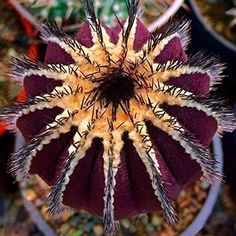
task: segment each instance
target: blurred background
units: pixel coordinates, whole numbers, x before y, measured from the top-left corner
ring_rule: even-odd
[[[119,235],[130,235],[143,236],[147,235],[160,236],[192,236],[198,231],[197,236],[236,236],[236,132],[233,133],[224,133],[223,138],[214,140],[214,150],[223,151],[225,183],[221,186],[210,187],[204,182],[199,181],[194,185],[182,191],[177,201],[176,206],[180,219],[178,224],[173,227],[168,226],[157,212],[131,219],[126,219],[121,222],[121,228]],[[44,235],[49,236],[53,235],[70,236],[95,236],[104,235],[103,231],[102,220],[85,212],[66,211],[62,216],[52,220],[47,214],[44,204],[44,199],[50,189],[39,178],[35,177],[24,183],[17,184],[7,172],[8,160],[16,145],[15,134],[7,132],[7,124],[0,123],[0,236],[37,236]],[[192,20],[192,41],[188,50],[192,53],[202,50],[219,55],[222,61],[226,63],[225,78],[219,88],[221,94],[228,100],[231,107],[236,110],[236,0],[140,0],[143,11],[142,20],[151,32],[162,26],[171,18],[179,18],[183,16]],[[7,105],[11,100],[25,101],[25,96],[23,88],[7,76],[10,69],[9,62],[10,57],[25,54],[34,59],[43,60],[46,46],[40,41],[36,28],[39,21],[46,19],[50,21],[55,20],[67,34],[73,35],[80,27],[85,16],[81,2],[76,0],[0,0],[0,107]],[[112,27],[115,23],[114,14],[120,19],[127,18],[126,0],[94,0],[98,15],[102,21]]]

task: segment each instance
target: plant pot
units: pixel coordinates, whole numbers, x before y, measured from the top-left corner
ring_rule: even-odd
[[[236,75],[235,60],[236,62],[236,45],[232,43],[223,37],[223,36],[218,33],[209,25],[204,17],[201,12],[195,0],[189,0],[193,13],[192,24],[192,34],[194,48],[195,47],[203,49],[207,49],[206,50],[219,55],[223,61],[224,62],[226,62],[228,66],[228,70],[227,74],[231,74]]]
[[[85,213],[75,213],[71,211],[62,215],[62,217],[55,220],[53,220],[45,213],[46,209],[44,205],[42,195],[47,196],[49,189],[41,180],[38,180],[34,183],[29,181],[30,182],[20,183],[21,192],[24,200],[24,204],[34,222],[45,236],[66,235],[76,235],[77,230],[81,231],[85,228],[89,230],[97,230],[102,234],[94,234],[97,235],[104,235],[101,233],[102,227],[102,220],[97,217],[92,217]],[[208,192],[202,201],[203,207],[195,213],[198,214],[193,221],[189,221],[189,226],[183,231],[180,230],[176,235],[187,236],[192,235],[196,235],[204,226],[213,209],[220,190],[220,182],[210,188]],[[153,220],[149,220],[149,222],[142,217],[137,220],[125,220],[121,222],[121,235],[158,235],[162,231],[152,232],[148,232],[148,228],[155,229]],[[218,170],[222,173],[222,150],[220,137],[216,136],[213,141],[213,146],[214,152],[219,163]],[[21,136],[17,136],[15,147],[16,150],[23,145],[23,140]],[[79,217],[81,220],[77,224],[78,229],[69,229],[74,227],[73,225]],[[164,230],[170,230],[163,220]],[[153,214],[149,214],[148,218],[153,218]],[[41,195],[38,200],[38,192]],[[159,216],[154,219],[162,219]],[[69,234],[62,230],[68,230]],[[197,187],[197,184],[193,187],[192,188]],[[70,222],[75,222],[70,225]],[[191,201],[189,205],[191,208]],[[179,207],[180,209],[185,207]]]

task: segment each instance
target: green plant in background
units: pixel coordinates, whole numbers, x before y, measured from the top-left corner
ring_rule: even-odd
[[[46,19],[50,20],[55,19],[58,24],[62,24],[63,22],[67,24],[72,24],[72,23],[77,25],[82,22],[85,17],[85,13],[84,11],[82,2],[78,0],[54,0],[42,1],[30,0],[28,1],[24,1],[24,6],[36,17],[41,20]],[[125,18],[128,16],[125,0],[116,1],[114,0],[96,0],[94,1],[98,16],[100,17],[102,21],[110,26],[114,26],[114,14],[116,14],[120,19]]]
[[[58,25],[65,24],[67,25],[63,30],[72,30],[77,27],[82,23],[82,19],[85,19],[85,13],[83,7],[82,0],[27,0],[22,3],[28,10],[32,15],[41,20],[46,19],[50,20],[55,19]],[[113,0],[94,0],[94,4],[98,15],[102,22],[110,26],[114,26],[114,14],[120,19],[128,17],[128,14],[126,4],[126,0],[121,0],[117,1]],[[145,24],[148,25],[159,17],[175,0],[142,0],[140,1],[142,8],[143,16],[142,18]]]
[[[46,19],[50,21],[55,19],[55,20],[58,24],[62,24],[62,22],[65,22],[69,20],[72,22],[81,22],[81,19],[85,17],[85,13],[84,13],[82,5],[80,1],[72,0],[46,0],[42,1],[31,0],[24,2],[24,4],[23,4],[28,10],[34,16],[40,20]]]
[[[127,1],[125,0],[118,0],[120,1],[112,0],[96,0],[94,1],[97,11],[98,15],[104,23],[105,23],[111,26],[114,24],[114,13],[119,19],[126,18],[128,15],[126,4]]]

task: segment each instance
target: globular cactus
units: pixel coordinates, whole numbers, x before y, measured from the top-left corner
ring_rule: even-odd
[[[105,230],[110,233],[114,232],[118,225],[116,220],[162,208],[166,220],[173,225],[177,217],[171,202],[183,187],[203,176],[208,182],[213,183],[221,178],[216,169],[216,160],[209,153],[208,147],[219,125],[223,130],[232,131],[235,127],[235,118],[228,108],[224,107],[222,102],[214,97],[214,85],[221,82],[223,66],[216,57],[206,57],[200,53],[188,59],[185,51],[189,42],[189,22],[185,20],[173,23],[163,28],[160,33],[150,34],[138,17],[139,0],[128,0],[129,18],[124,22],[119,22],[113,30],[96,19],[92,2],[88,0],[84,3],[88,19],[75,37],[68,36],[55,25],[44,22],[41,28],[41,38],[49,44],[44,63],[24,57],[13,60],[11,76],[18,81],[23,81],[28,99],[25,103],[16,103],[9,107],[2,108],[1,119],[7,119],[12,127],[16,125],[25,137],[27,143],[11,157],[11,169],[18,181],[25,179],[29,173],[41,176],[53,188],[47,200],[49,211],[54,214],[58,214],[64,205],[86,210],[90,212],[104,217]]]

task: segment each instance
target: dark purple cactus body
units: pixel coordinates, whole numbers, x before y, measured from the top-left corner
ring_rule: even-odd
[[[16,104],[12,107],[3,109],[2,116],[16,122],[17,126],[26,139],[26,145],[12,156],[12,170],[20,181],[29,173],[40,175],[53,189],[47,200],[50,212],[55,214],[59,213],[63,204],[103,216],[106,230],[112,233],[117,227],[116,220],[162,208],[164,214],[169,223],[174,223],[177,218],[171,203],[182,188],[192,183],[201,176],[211,183],[221,178],[217,172],[215,159],[209,154],[208,147],[219,125],[226,130],[233,130],[235,126],[235,118],[226,108],[222,109],[217,105],[211,94],[215,84],[221,81],[222,67],[217,58],[204,58],[201,53],[189,59],[185,52],[189,39],[189,22],[184,20],[165,27],[162,33],[154,35],[149,32],[137,17],[138,1],[133,0],[129,2],[129,18],[122,24],[120,23],[113,29],[103,25],[96,19],[91,2],[87,1],[86,5],[88,20],[73,39],[55,26],[44,23],[41,30],[42,37],[48,44],[44,64],[26,58],[16,59],[13,64],[12,76],[18,80],[23,79],[28,99],[25,104]]]

